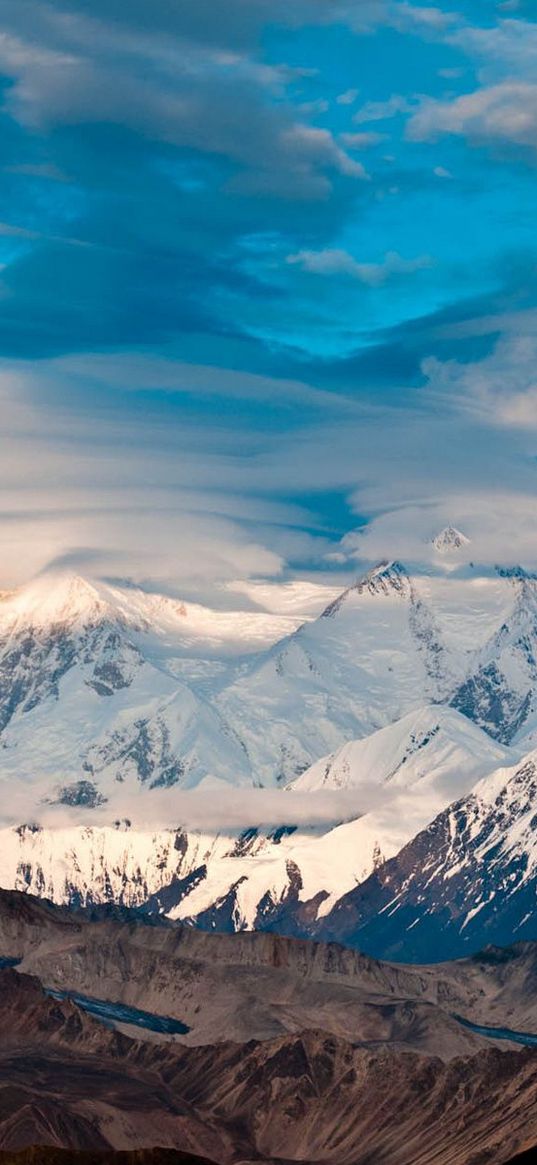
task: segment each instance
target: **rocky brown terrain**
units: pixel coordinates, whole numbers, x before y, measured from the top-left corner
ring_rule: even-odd
[[[537,1033],[537,944],[523,943],[501,951],[491,948],[475,958],[421,967],[384,963],[340,946],[290,939],[272,934],[241,933],[220,936],[180,926],[149,926],[122,919],[93,920],[15,892],[0,891],[0,958],[19,959],[19,971],[36,976],[47,988],[84,995],[182,1021],[189,1030],[176,1038],[192,1046],[230,1039],[239,1042],[267,1039],[314,1028],[353,1042],[381,1042],[450,1059],[490,1045],[453,1018],[457,1015],[478,1025]]]
[[[157,1045],[129,1039],[85,1015],[70,1001],[59,1002],[44,994],[37,980],[6,968],[0,974],[0,1148],[14,1150],[37,1144],[87,1150],[170,1147],[226,1165],[299,1161],[343,1165],[422,1165],[434,1161],[460,1165],[507,1161],[524,1141],[537,1137],[537,1053],[531,1050],[505,1051],[493,1048],[443,1064],[440,1058],[371,1045],[359,1045],[315,1030],[268,1040],[186,1047],[177,1044]]]
[[[213,1165],[206,1160],[174,1149],[156,1149],[125,1151],[104,1150],[76,1151],[44,1146],[33,1146],[19,1151],[0,1151],[0,1165]]]
[[[19,894],[0,892],[0,959],[19,962],[0,969],[0,1159],[22,1165],[79,1165],[78,1153],[89,1153],[87,1165],[123,1159],[98,1154],[127,1153],[124,1165],[175,1165],[174,1158],[152,1154],[180,1153],[177,1164],[196,1158],[222,1165],[284,1165],[502,1165],[537,1141],[537,1049],[517,1047],[514,1041],[479,1034],[463,1026],[456,1016],[516,1031],[535,1031],[535,951],[530,944],[443,966],[408,967],[379,963],[354,951],[262,934],[212,935],[183,928],[147,926],[129,920],[92,921]],[[177,1035],[136,1027],[132,1016],[173,1016],[188,1029]],[[127,1010],[100,1021],[64,993],[76,992]]]

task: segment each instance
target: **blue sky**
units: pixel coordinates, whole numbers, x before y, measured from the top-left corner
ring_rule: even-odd
[[[90,571],[132,575],[192,589],[246,575],[347,571],[378,555],[413,554],[448,519],[469,530],[482,558],[537,559],[534,517],[537,419],[537,244],[535,226],[537,139],[537,26],[534,0],[462,0],[436,6],[390,0],[195,0],[3,0],[0,4],[1,152],[0,211],[0,370],[3,581],[7,585],[55,561],[78,562]]]

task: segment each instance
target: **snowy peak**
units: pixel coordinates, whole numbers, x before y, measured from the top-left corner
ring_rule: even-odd
[[[372,569],[364,578],[357,583],[354,589],[359,593],[367,592],[371,594],[390,595],[396,594],[402,597],[410,597],[410,580],[406,568],[399,562],[394,561],[390,562],[382,562]]]
[[[0,607],[0,626],[12,628],[23,626],[36,630],[65,625],[96,625],[111,617],[116,618],[116,613],[104,586],[86,581],[80,576],[63,573],[47,573],[7,596]]]
[[[337,614],[344,604],[351,596],[364,595],[411,598],[411,586],[409,577],[405,567],[397,561],[385,561],[378,564],[370,570],[360,579],[329,604],[322,613],[321,618],[330,618]]]
[[[432,544],[437,553],[442,554],[449,554],[458,551],[462,549],[470,544],[470,539],[455,527],[450,524],[443,529],[439,534],[432,539]]]

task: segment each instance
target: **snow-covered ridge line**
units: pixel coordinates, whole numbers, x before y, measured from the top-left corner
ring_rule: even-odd
[[[359,759],[354,793],[362,798],[362,814],[342,824],[309,827],[303,801],[298,815],[294,812],[304,794],[296,791],[281,800],[289,811],[287,824],[261,828],[251,824],[242,829],[145,829],[123,818],[114,827],[65,825],[55,829],[25,826],[0,831],[0,885],[30,891],[58,902],[87,903],[114,902],[164,912],[173,918],[232,929],[265,928],[276,918],[292,922],[303,907],[308,910],[310,924],[321,923],[341,897],[367,878],[381,863],[395,855],[455,797],[469,790],[477,778],[509,759],[509,754],[453,710],[432,707],[406,717],[402,722],[376,733],[370,742],[357,742]],[[339,789],[338,796],[345,801],[351,790]],[[327,795],[314,791],[307,793],[313,799]],[[397,770],[387,772],[396,758]]]
[[[44,578],[0,604],[0,779],[8,780],[22,820],[32,819],[32,805],[57,802],[85,809],[108,803],[112,819],[118,789],[133,795],[139,789],[245,786],[286,787],[321,758],[335,753],[348,742],[363,739],[427,704],[451,705],[503,745],[517,744],[537,727],[537,583],[519,572],[497,572],[484,576],[469,565],[455,577],[450,568],[412,574],[402,564],[388,561],[370,571],[310,621],[255,611],[215,612],[129,587],[68,577]]]

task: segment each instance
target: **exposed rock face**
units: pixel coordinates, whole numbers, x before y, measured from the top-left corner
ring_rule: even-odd
[[[515,587],[515,600],[512,610],[474,659],[468,675],[450,698],[453,706],[501,742],[508,744],[532,725],[536,707],[537,667],[537,593],[535,579],[524,576],[512,580]]]
[[[415,961],[458,957],[491,943],[500,946],[511,942],[514,936],[520,939],[535,939],[535,901],[537,890],[536,806],[537,802],[537,756],[534,752],[522,765],[501,771],[479,783],[473,792],[439,815],[432,824],[362,884],[340,900],[322,925],[325,936],[376,954],[381,957]]]

